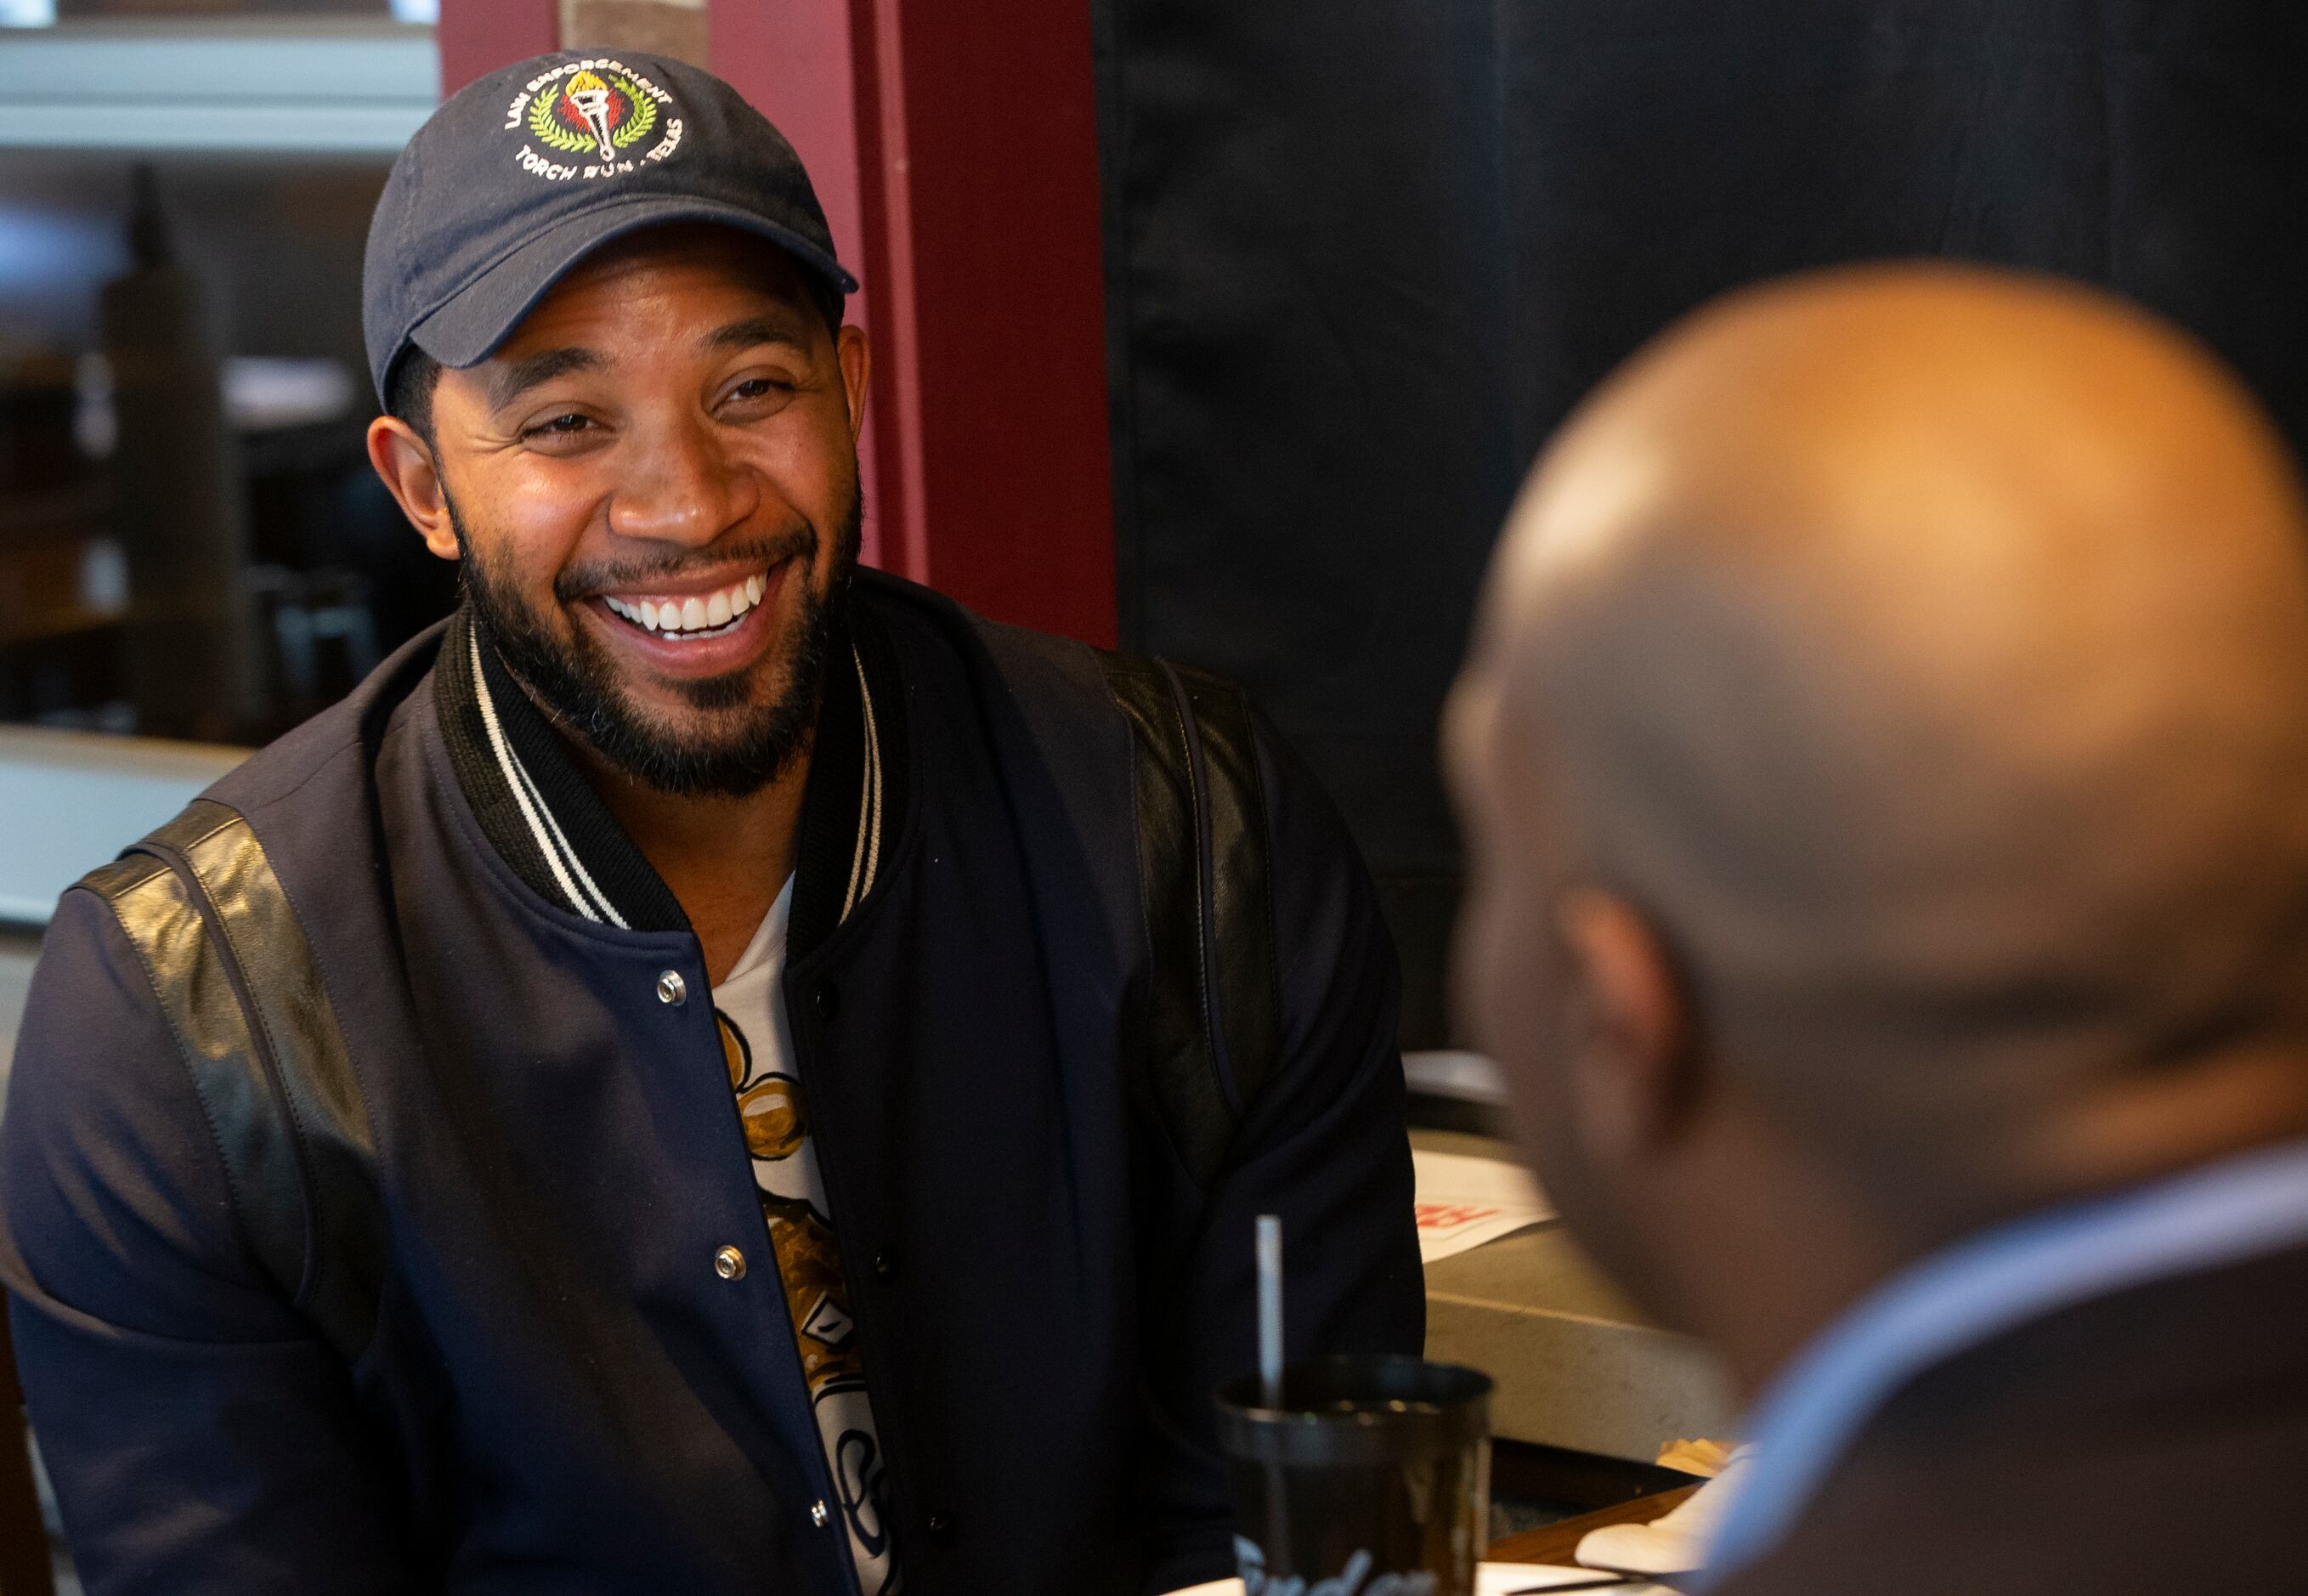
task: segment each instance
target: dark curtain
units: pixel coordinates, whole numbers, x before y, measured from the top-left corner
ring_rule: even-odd
[[[2299,444],[2308,422],[2308,8],[2295,0],[1907,0],[1907,4],[1692,0],[1097,0],[1120,572],[1125,642],[1242,679],[1339,801],[1370,858],[1405,958],[1407,1046],[1446,1040],[1440,978],[1459,859],[1434,760],[1434,727],[1491,542],[1523,467],[1580,394],[1664,323],[1729,286],[1805,267],[1868,257],[1942,255],[2011,263],[2106,283],[2194,329],[2246,374]]]

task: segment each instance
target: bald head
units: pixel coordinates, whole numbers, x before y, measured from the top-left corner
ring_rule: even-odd
[[[1706,1052],[1716,1087],[1742,1095],[1873,1201],[1925,1206],[1942,1226],[2136,1177],[2286,1128],[2308,1095],[2308,518],[2284,448],[2236,383],[2192,344],[2115,301],[2046,281],[1955,269],[1885,268],[1824,275],[1734,297],[1675,329],[1599,391],[1551,446],[1516,508],[1489,580],[1474,654],[1453,704],[1448,751],[1480,872],[1462,951],[1474,1018],[1495,1051],[1516,1051],[1511,969],[1562,934],[1565,893],[1622,908],[1673,979],[1677,1042]]]

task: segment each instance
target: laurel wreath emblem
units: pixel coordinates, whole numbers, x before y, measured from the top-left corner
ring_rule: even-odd
[[[535,138],[555,150],[573,154],[597,151],[597,143],[590,132],[572,128],[556,114],[566,91],[565,82],[536,98],[528,113],[529,130]],[[647,136],[658,120],[659,109],[656,99],[624,73],[609,72],[599,74],[625,99],[632,109],[624,122],[611,131],[611,141],[619,150],[629,147]]]

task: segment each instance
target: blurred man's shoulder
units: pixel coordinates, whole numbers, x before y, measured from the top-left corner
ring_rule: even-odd
[[[2308,1453],[2308,1245],[2153,1281],[2052,1312],[1940,1363],[1912,1379],[1874,1415],[1774,1551],[1717,1587],[1719,1596],[1761,1596],[1864,1589],[1882,1596],[1960,1590],[1984,1596],[2060,1590],[2116,1593],[2207,1590],[2298,1591],[2308,1587],[2308,1519],[2297,1510],[2296,1460]]]

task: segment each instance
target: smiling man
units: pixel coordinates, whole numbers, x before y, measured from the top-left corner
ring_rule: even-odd
[[[464,603],[337,707],[264,752],[59,904],[30,1005],[0,1138],[0,1264],[34,1421],[90,1591],[1082,1592],[1163,1590],[1229,1571],[1229,1530],[1208,1393],[1253,1360],[1252,1218],[1278,1212],[1293,1232],[1292,1351],[1418,1350],[1423,1307],[1394,1036],[1395,970],[1366,879],[1332,812],[1233,688],[1197,674],[989,625],[927,591],[860,568],[857,453],[870,362],[820,210],[792,150],[724,84],[674,62],[563,55],[507,68],[446,103],[398,160],[374,225],[364,294],[380,418],[371,458],[430,549],[462,564]]]

